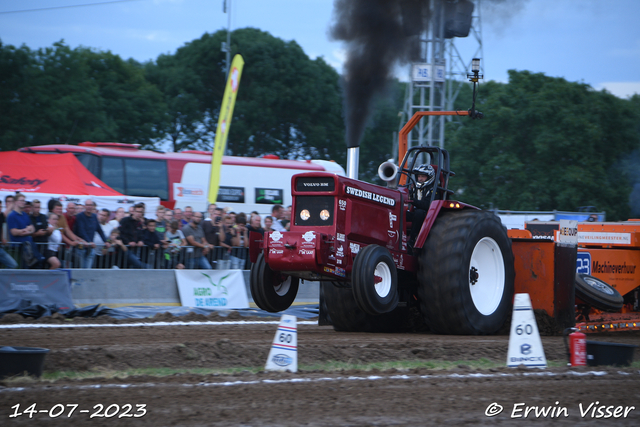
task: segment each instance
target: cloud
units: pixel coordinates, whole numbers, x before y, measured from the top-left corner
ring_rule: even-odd
[[[595,89],[600,90],[605,89],[612,94],[620,98],[628,98],[635,94],[640,94],[640,81],[636,82],[604,82],[597,85]]]

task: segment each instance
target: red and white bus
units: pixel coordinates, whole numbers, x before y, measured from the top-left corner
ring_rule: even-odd
[[[139,149],[139,145],[107,142],[83,142],[78,145],[46,145],[21,148],[21,152],[48,154],[73,153],[90,172],[117,191],[129,196],[160,197],[162,205],[172,209],[190,206],[196,211],[206,211],[210,172],[211,152],[197,151],[186,151],[175,153]],[[291,178],[294,174],[313,171],[323,171],[345,175],[344,169],[334,161],[318,160],[282,160],[275,156],[268,155],[260,158],[224,156],[221,169],[220,186],[217,202],[220,207],[229,207],[231,211],[248,213],[254,210],[267,215],[271,213],[271,204],[291,205]]]

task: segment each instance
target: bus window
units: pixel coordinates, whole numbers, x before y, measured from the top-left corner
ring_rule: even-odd
[[[125,179],[122,159],[114,157],[102,157],[102,173],[100,179],[106,184],[115,190],[123,194],[127,194],[125,191]]]
[[[74,153],[76,157],[83,165],[87,169],[96,177],[100,178],[99,157],[94,155],[83,153]]]
[[[127,195],[147,197],[157,197],[165,201],[169,199],[168,183],[167,162],[164,160],[153,160],[145,159],[125,158],[126,184]]]
[[[275,189],[259,188],[255,188],[255,204],[284,204],[284,193],[282,189]]]

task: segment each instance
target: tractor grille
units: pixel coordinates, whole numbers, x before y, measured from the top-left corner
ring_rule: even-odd
[[[335,196],[296,196],[296,203],[294,224],[300,226],[330,226],[334,224],[334,218],[335,214],[334,209]]]

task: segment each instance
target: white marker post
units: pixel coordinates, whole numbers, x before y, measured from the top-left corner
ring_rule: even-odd
[[[525,293],[515,294],[513,311],[510,332],[507,361],[507,367],[515,367],[522,365],[533,367],[546,367],[547,364],[529,294]]]
[[[291,315],[283,315],[274,338],[265,368],[268,371],[284,371],[297,372],[297,330],[296,317]]]

